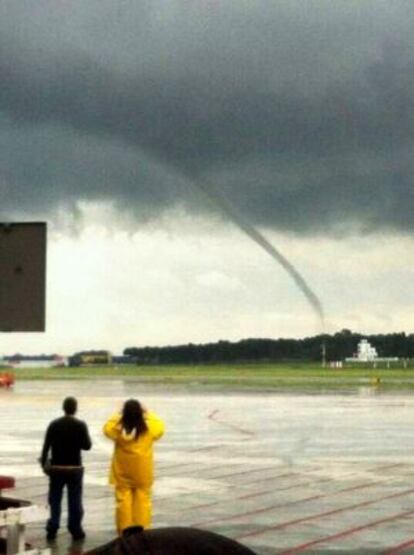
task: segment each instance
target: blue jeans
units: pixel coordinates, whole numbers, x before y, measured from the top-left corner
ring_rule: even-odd
[[[81,524],[83,516],[82,494],[83,476],[83,469],[72,469],[68,470],[56,469],[51,469],[49,476],[49,489],[48,500],[50,508],[50,517],[47,522],[46,529],[48,533],[56,533],[60,526],[61,506],[64,488],[67,487],[68,511],[68,530],[73,535],[79,535],[82,531],[82,526]]]

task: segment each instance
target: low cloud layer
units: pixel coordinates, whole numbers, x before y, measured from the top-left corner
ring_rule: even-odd
[[[404,0],[292,1],[175,0],[165,1],[53,0],[3,0],[0,7],[0,162],[1,217],[56,214],[61,207],[75,209],[80,202],[108,202],[129,213],[139,222],[152,220],[173,207],[180,206],[197,215],[216,209],[191,188],[191,180],[209,180],[252,224],[300,234],[371,232],[378,231],[414,232],[413,144],[414,138],[414,4]]]

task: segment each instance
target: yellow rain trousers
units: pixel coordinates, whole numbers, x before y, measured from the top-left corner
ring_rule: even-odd
[[[104,434],[115,443],[110,473],[110,483],[115,486],[116,509],[116,524],[119,535],[126,528],[130,526],[141,526],[147,529],[151,524],[151,490],[153,482],[153,442],[159,439],[164,434],[164,423],[155,413],[145,412],[144,417],[148,430],[136,439],[134,433],[128,434],[121,427],[121,414],[115,414],[105,424],[103,430]]]

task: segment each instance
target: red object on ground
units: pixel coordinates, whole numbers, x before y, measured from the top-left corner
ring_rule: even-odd
[[[6,489],[10,489],[15,487],[15,481],[14,477],[6,476],[0,476],[0,493],[1,495],[1,490]]]
[[[15,378],[13,373],[9,372],[3,372],[1,373],[0,374],[0,386],[6,387],[10,387],[14,384]]]

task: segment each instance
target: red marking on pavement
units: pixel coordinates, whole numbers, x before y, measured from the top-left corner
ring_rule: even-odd
[[[302,476],[302,474],[298,472],[290,472],[288,473],[280,474],[273,476],[262,478],[252,481],[248,482],[248,483],[244,482],[245,485],[249,485],[256,484],[263,482],[268,482],[274,480],[278,480],[282,478],[300,476]],[[267,490],[268,492],[269,490],[269,486]]]
[[[218,479],[236,476],[236,475],[240,475],[251,474],[256,472],[260,472],[273,469],[276,467],[274,465],[272,466],[260,468],[255,468],[255,469],[239,471],[222,475],[214,476],[210,478],[212,479]]]
[[[219,449],[223,446],[219,445],[213,445],[211,446],[202,447],[191,449],[190,448],[189,452],[193,453],[197,452],[214,450]]]
[[[219,501],[213,501],[215,502],[211,502],[189,507],[185,510],[193,511],[194,510],[198,510],[198,509],[211,507],[217,505],[221,504],[220,503]]]
[[[217,409],[213,411],[208,415],[208,419],[217,423],[241,433],[249,436],[252,437],[256,435],[256,433],[250,430],[243,428],[231,423],[216,419],[215,417],[220,412]]]
[[[302,477],[303,475],[300,473],[285,473],[287,474],[277,475],[273,477],[256,480],[248,482],[244,482],[244,485],[249,485],[256,484],[262,482],[266,482],[270,480],[275,480],[286,477],[298,476]],[[310,481],[302,482],[293,486],[288,487],[299,487],[328,482],[332,481],[332,478],[321,478]],[[281,488],[273,489],[269,490],[270,485],[267,489],[267,491],[281,491],[287,488]]]
[[[303,501],[314,500],[328,497],[332,497],[346,492],[367,488],[384,483],[384,481],[377,481],[373,482],[365,483],[358,485],[338,490],[328,493],[322,494],[318,494],[307,498],[303,498]],[[246,499],[266,494],[273,493],[274,490],[270,491],[270,493],[268,489],[263,491],[237,497],[237,499]],[[302,500],[297,500],[287,503],[290,504],[296,504]],[[303,485],[311,485],[316,482],[309,482],[306,484],[300,484]]]
[[[206,463],[201,463],[198,467],[195,462],[189,463],[183,462],[181,463],[177,463],[170,465],[157,465],[157,469],[160,471],[175,469],[180,469],[184,466],[194,466],[186,471],[186,474],[197,473],[199,476],[200,470],[208,471],[226,468],[228,468],[229,464],[225,464],[213,466],[207,466]],[[204,477],[207,480],[213,480],[231,477],[239,475],[244,475],[274,469],[274,465],[269,467],[259,468],[254,468],[254,469],[238,471],[221,475]],[[299,476],[301,473],[291,473],[279,474],[273,477],[263,478],[249,482],[245,482],[243,483],[249,485],[264,481],[280,479],[281,478],[291,476]],[[180,475],[178,473],[173,475]]]
[[[210,507],[215,505],[219,505],[222,501],[222,500],[195,506],[190,507],[186,510],[196,510],[202,508]],[[284,491],[301,487],[309,484],[298,483],[300,484],[296,484],[281,488],[273,489],[272,492],[277,492]],[[235,497],[230,500],[232,503],[238,500],[243,498],[241,497]],[[283,506],[285,505],[280,505]]]
[[[181,468],[185,466],[194,466],[194,462],[182,462],[180,463],[176,463],[169,465],[168,464],[164,465],[160,464],[157,465],[157,470],[161,471],[174,469],[177,468]],[[193,470],[199,472],[200,470],[201,469],[197,468]],[[189,470],[185,472],[189,472],[191,470]]]
[[[277,476],[266,478],[261,478],[260,480],[256,480],[252,482],[248,482],[246,485],[256,484],[260,482],[266,482],[270,480],[274,480],[278,478],[284,478],[288,476],[302,476],[302,473],[298,472],[293,472],[288,474],[281,474]],[[299,486],[305,486],[315,484],[319,484],[325,482],[329,482],[333,481],[332,478],[323,478],[319,480],[313,480],[310,482],[302,482]],[[388,468],[396,466],[402,466],[402,462],[398,464],[388,465],[384,467],[380,467],[368,469],[369,472],[374,472],[379,469]],[[251,496],[253,497],[257,494],[248,494],[248,495],[237,498],[240,499],[246,499]],[[380,480],[372,483],[380,484],[389,481],[387,480]],[[268,488],[257,495],[261,495],[266,493],[270,493]],[[352,471],[351,476],[356,473]],[[280,489],[276,491],[281,491]]]
[[[270,480],[274,480],[285,477],[294,476],[302,476],[302,473],[297,472],[295,473],[289,473],[261,479],[249,482],[245,485],[251,485],[256,483],[265,482]],[[263,495],[270,493],[276,490],[269,490],[269,486],[267,489],[262,491],[250,494],[245,495],[237,498],[238,499],[246,499],[252,497]],[[315,480],[308,482],[299,484],[300,487],[309,485],[318,484],[326,482],[332,481],[332,478],[326,478],[319,480]],[[368,469],[369,472],[373,472],[381,469],[404,465],[402,463],[395,464],[389,465]],[[388,480],[380,480],[382,481],[371,482],[374,484],[378,484],[386,482]],[[352,472],[351,476],[356,473]],[[278,489],[277,491],[282,491]]]
[[[329,497],[349,491],[366,488],[387,482],[387,480],[381,480],[347,488],[326,494],[320,494],[306,498],[292,501],[279,505],[280,508],[313,500]],[[325,478],[320,480],[308,482],[303,482],[285,487],[281,488],[272,488],[271,492],[268,487],[265,491],[257,492],[236,497],[231,499],[232,502],[239,500],[251,498],[270,493],[290,490],[316,484],[332,481],[332,478]],[[298,472],[289,472],[291,473],[279,474],[273,477],[263,478],[248,482],[243,482],[243,485],[250,485],[264,481],[275,480],[286,477],[297,476],[302,474]],[[190,511],[213,507],[223,503],[223,499],[197,505],[192,505],[184,510]],[[256,469],[249,471],[242,471],[229,474],[210,477],[205,478],[211,480],[239,475],[243,475],[258,471],[267,470],[274,467],[267,467],[263,469]],[[402,466],[407,466],[403,463],[394,463],[368,469],[372,471]],[[193,471],[199,472],[199,468]],[[173,466],[183,466],[182,464]],[[163,468],[172,468],[172,466]]]
[[[268,530],[276,530],[290,526],[293,524],[300,524],[307,521],[343,512],[351,509],[355,509],[383,501],[395,497],[400,497],[414,493],[414,488],[402,492],[394,493],[369,501],[364,501],[346,507],[342,507],[329,511],[292,520],[287,522],[283,522],[274,526],[270,526],[264,530],[259,530],[256,532],[249,532],[237,538],[244,538],[248,536],[254,536],[262,533]],[[270,505],[267,507],[263,507],[250,512],[237,514],[205,521],[203,523],[193,524],[195,527],[213,523],[218,521],[221,522],[224,520],[232,520],[235,518],[242,518],[278,509],[282,506],[280,505]]]
[[[209,466],[205,463],[184,463],[180,464],[162,467],[159,467],[159,470],[168,470],[175,469],[179,472],[168,472],[168,476],[172,477],[175,476],[180,476],[184,473],[180,472],[182,467],[186,467],[190,464],[192,466],[184,471],[186,476],[193,474],[197,474],[197,477],[200,477],[200,472],[214,470],[223,470],[224,468],[228,468],[228,465],[221,465]],[[204,479],[215,479],[208,476]]]
[[[370,469],[370,471],[374,471],[383,470],[396,467],[406,466],[406,464],[404,463],[392,463],[394,464],[390,464],[384,465]]]
[[[302,476],[302,473],[298,472],[288,472],[290,473],[279,474],[272,477],[261,478],[244,484],[249,485],[262,482],[267,482],[270,480],[276,480],[282,478],[296,476]],[[242,471],[230,474],[217,476],[210,478],[215,479],[230,477],[240,474],[249,474],[258,471],[270,470],[275,466],[255,469],[246,471]],[[320,483],[325,482],[332,481],[332,478],[325,478],[313,481],[299,484],[300,486],[309,485],[315,483]],[[401,466],[401,462],[397,464],[389,465],[378,467],[372,469],[368,469],[369,472],[373,472],[381,469],[393,467],[397,466]],[[269,492],[269,489],[265,490]],[[352,475],[356,473],[351,473]]]
[[[315,514],[285,522],[276,525],[264,527],[259,530],[254,530],[241,535],[236,538],[237,539],[260,535],[269,531],[273,531],[316,519],[341,513],[346,511],[368,506],[382,501],[407,495],[414,493],[414,488],[411,489],[370,500],[347,506]],[[244,516],[242,515],[236,515],[239,518]],[[258,512],[262,512],[260,509]]]
[[[412,539],[404,542],[400,544],[388,549],[381,554],[383,555],[396,555],[405,551],[410,548],[414,546],[414,539]]]
[[[280,508],[303,502],[334,496],[349,491],[367,488],[385,483],[386,483],[386,479],[381,481],[371,482],[355,486],[353,486],[325,494],[319,494],[297,500],[290,501],[279,505]],[[308,486],[310,485],[322,483],[327,481],[331,481],[331,479],[321,479],[323,480],[294,484],[286,487],[262,491],[246,495],[234,497],[230,500],[231,502],[256,497],[265,494],[284,491]],[[216,501],[188,507],[186,510],[197,510],[203,508],[211,507],[222,503],[222,500]]]
[[[291,555],[298,552],[306,550],[311,547],[318,544],[327,542],[343,538],[363,530],[375,527],[381,524],[401,519],[414,514],[414,510],[411,510],[400,513],[363,525],[345,530],[336,534],[331,535],[303,544],[282,552],[278,555]]]

